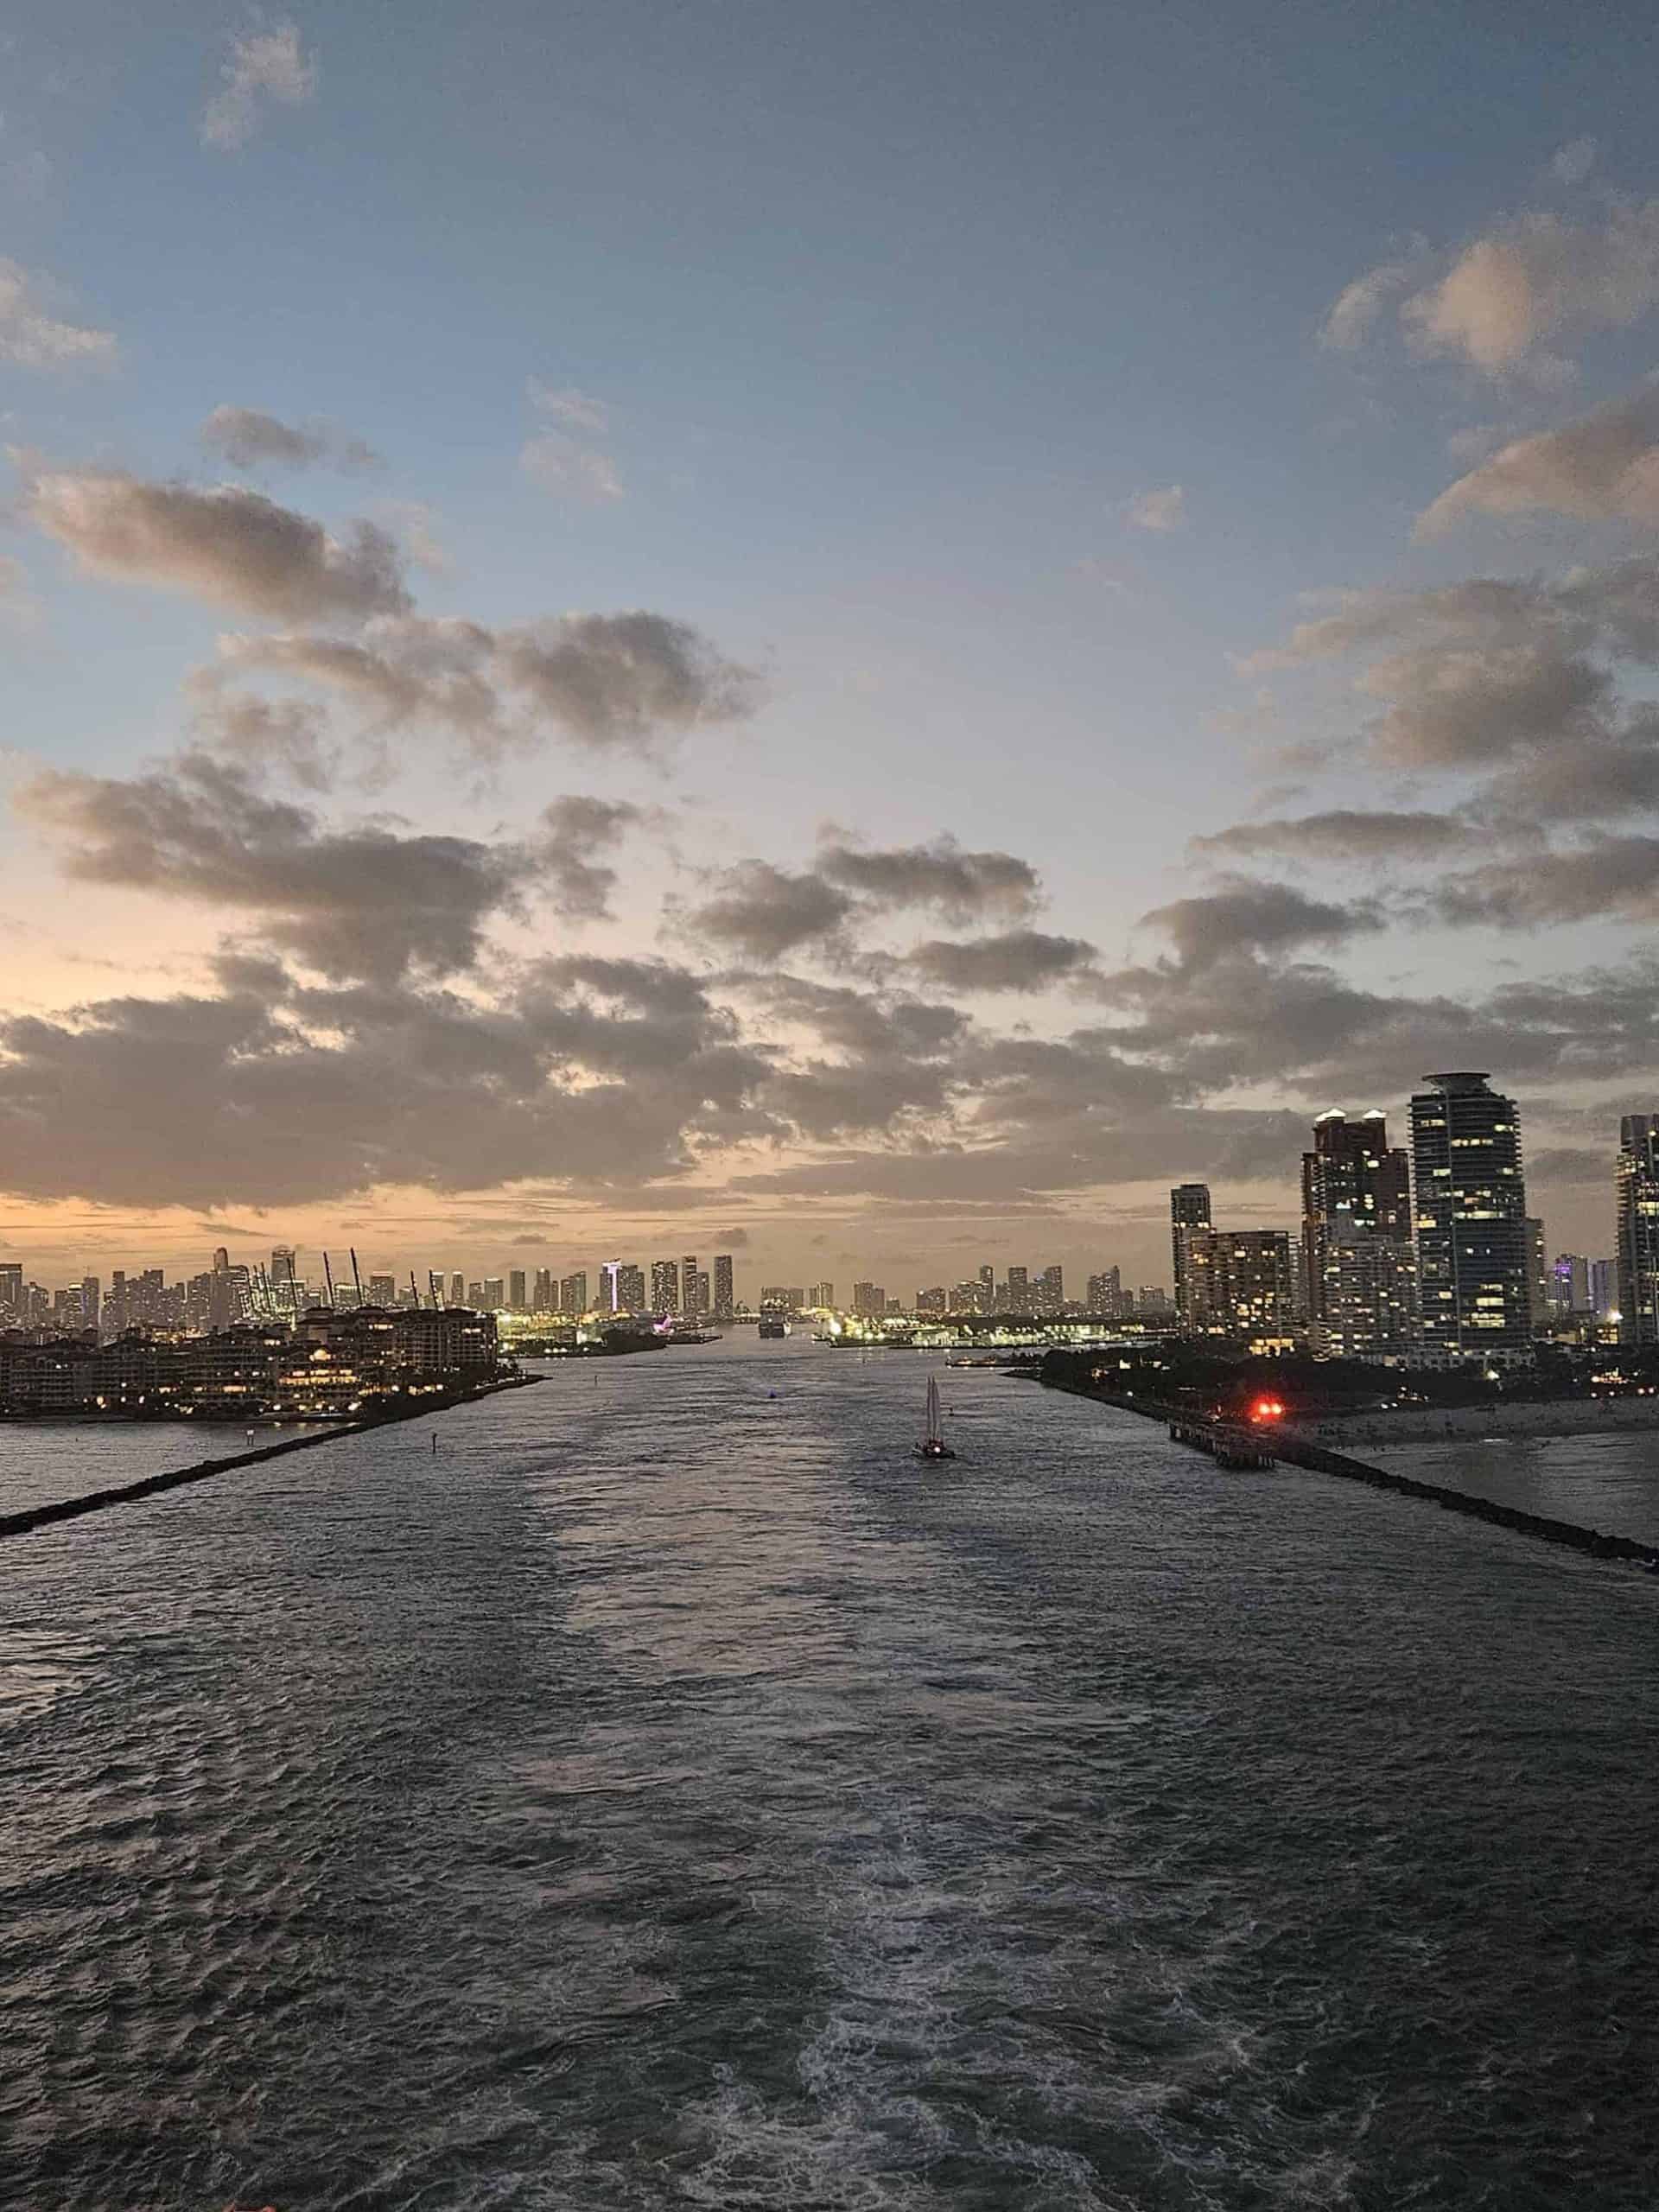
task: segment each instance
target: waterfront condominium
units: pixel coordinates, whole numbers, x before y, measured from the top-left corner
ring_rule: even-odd
[[[731,1320],[735,1311],[733,1256],[729,1255],[716,1255],[713,1263],[713,1318],[721,1320]]]
[[[1189,1284],[1185,1232],[1196,1229],[1209,1229],[1211,1225],[1211,1193],[1207,1184],[1190,1183],[1171,1188],[1171,1207],[1173,1292],[1176,1312],[1183,1328],[1192,1325],[1193,1300]]]
[[[1427,1359],[1450,1363],[1477,1359],[1501,1363],[1525,1359],[1531,1351],[1527,1215],[1518,1118],[1514,1101],[1491,1090],[1484,1072],[1455,1071],[1429,1076],[1410,1103],[1421,1344]]]
[[[1333,1109],[1314,1121],[1313,1149],[1302,1154],[1302,1246],[1306,1308],[1312,1348],[1317,1357],[1386,1360],[1404,1358],[1411,1350],[1414,1328],[1414,1267],[1407,1154],[1403,1147],[1389,1147],[1385,1116],[1376,1109],[1352,1119]]]
[[[1634,1115],[1622,1117],[1616,1174],[1617,1300],[1620,1343],[1633,1346],[1659,1344],[1659,1116]]]

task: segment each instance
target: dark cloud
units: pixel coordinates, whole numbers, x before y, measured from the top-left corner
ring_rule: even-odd
[[[1267,857],[1335,862],[1380,863],[1395,861],[1409,864],[1433,862],[1472,841],[1471,825],[1452,816],[1424,810],[1373,810],[1338,809],[1299,817],[1283,817],[1243,823],[1192,841],[1194,853],[1241,858]]]
[[[964,850],[949,836],[941,836],[930,844],[871,850],[834,838],[821,847],[817,865],[822,875],[880,907],[931,906],[955,925],[964,926],[995,914],[1014,919],[1032,912],[1039,900],[1040,882],[1035,869],[1025,861],[1004,850]]]
[[[1484,785],[1473,804],[1480,817],[1502,829],[1508,824],[1546,828],[1556,823],[1612,820],[1659,810],[1659,728],[1651,715],[1634,721],[1621,735],[1593,738],[1580,744],[1548,750],[1516,764]]]
[[[515,628],[494,629],[467,620],[404,615],[373,623],[353,641],[308,633],[230,639],[221,643],[221,664],[197,679],[206,690],[223,689],[227,677],[257,670],[333,692],[357,709],[369,732],[378,736],[415,725],[442,729],[486,757],[532,746],[550,729],[598,749],[645,749],[666,734],[748,717],[760,703],[754,673],[727,659],[694,627],[657,613],[636,611],[613,615],[572,614]]]
[[[774,961],[799,946],[835,938],[855,906],[851,896],[813,872],[792,874],[753,859],[719,874],[715,895],[684,912],[684,925],[696,938],[751,960]]]
[[[1378,761],[1398,767],[1464,769],[1509,758],[1524,748],[1582,740],[1594,734],[1613,690],[1609,672],[1548,637],[1535,645],[1478,648],[1426,648],[1385,658],[1369,669],[1361,688],[1388,704],[1370,735]]]
[[[909,965],[926,981],[943,989],[962,993],[1036,992],[1051,984],[1077,977],[1088,969],[1095,957],[1095,947],[1084,940],[1027,930],[1017,930],[972,940],[931,940],[915,945],[908,957]]]
[[[1535,853],[1495,861],[1453,877],[1433,895],[1433,909],[1444,919],[1457,925],[1485,924],[1509,928],[1531,928],[1605,916],[1643,923],[1659,918],[1659,836],[1601,835],[1573,849]]]
[[[394,976],[412,963],[440,974],[469,967],[479,955],[482,925],[493,912],[518,906],[534,864],[525,850],[443,836],[403,836],[379,827],[328,832],[307,809],[264,797],[239,771],[196,753],[173,766],[128,781],[49,770],[32,779],[16,795],[18,810],[49,835],[70,876],[254,912],[267,936],[327,974]]]
[[[554,801],[543,811],[543,833],[536,848],[560,912],[575,920],[606,918],[610,912],[609,899],[618,879],[616,870],[596,856],[616,850],[629,830],[646,819],[645,810],[629,803],[603,800],[591,796],[570,794]]]
[[[226,486],[202,492],[178,484],[156,484],[111,469],[35,473],[25,485],[22,510],[38,527],[67,549],[85,572],[120,582],[172,588],[271,620],[353,620],[404,611],[410,605],[399,550],[391,535],[370,522],[356,521],[344,543],[330,536],[319,522],[243,487]]]
[[[269,463],[300,467],[327,462],[348,470],[371,469],[380,466],[380,458],[364,440],[344,434],[328,423],[314,422],[296,425],[259,410],[220,404],[207,417],[198,432],[201,444],[241,469],[248,469]]]
[[[1168,937],[1183,967],[1197,970],[1243,949],[1278,950],[1301,944],[1331,945],[1381,927],[1381,917],[1370,907],[1316,900],[1287,885],[1232,880],[1215,893],[1180,899],[1146,913],[1141,924]]]

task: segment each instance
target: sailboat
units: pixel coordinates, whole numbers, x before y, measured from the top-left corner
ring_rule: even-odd
[[[955,1459],[956,1454],[946,1444],[943,1436],[939,1395],[937,1378],[930,1376],[926,1395],[926,1434],[915,1448],[918,1459],[932,1461]]]

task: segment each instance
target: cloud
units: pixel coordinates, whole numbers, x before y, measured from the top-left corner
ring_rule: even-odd
[[[1449,880],[1434,896],[1433,908],[1442,919],[1456,925],[1486,925],[1506,928],[1531,928],[1605,917],[1643,924],[1659,918],[1659,836],[1602,835],[1577,848],[1492,861]]]
[[[526,442],[520,452],[520,465],[524,474],[544,492],[588,504],[601,504],[622,499],[625,492],[610,455],[585,448],[562,433],[548,430]]]
[[[200,699],[226,693],[231,679],[257,671],[332,692],[358,710],[360,734],[379,743],[394,732],[422,727],[445,731],[485,760],[536,746],[554,732],[597,750],[651,751],[671,734],[749,717],[760,702],[756,673],[726,658],[693,626],[645,610],[612,615],[573,614],[498,631],[466,620],[409,615],[371,621],[354,640],[310,632],[223,637],[218,666],[198,672],[192,683]]]
[[[1492,375],[1520,364],[1542,339],[1561,331],[1630,327],[1659,303],[1659,201],[1613,207],[1598,226],[1577,225],[1549,213],[1522,215],[1463,248],[1438,283],[1407,302],[1402,313],[1408,328],[1424,352],[1454,354]]]
[[[1362,690],[1389,703],[1372,729],[1370,741],[1377,760],[1395,766],[1461,769],[1509,757],[1519,749],[1589,735],[1612,691],[1610,674],[1547,635],[1536,645],[1459,649],[1433,647],[1400,654],[1374,664],[1362,681]]]
[[[955,924],[966,925],[992,913],[1016,917],[1030,912],[1039,901],[1039,880],[1034,868],[1019,857],[1003,850],[964,850],[950,836],[942,836],[929,844],[872,850],[832,837],[820,848],[818,868],[825,877],[883,907],[932,906]]]
[[[1125,518],[1131,526],[1161,534],[1173,532],[1182,527],[1185,520],[1185,493],[1184,486],[1176,484],[1138,494],[1125,508]]]
[[[613,457],[586,441],[606,432],[609,416],[602,403],[575,389],[556,390],[536,378],[527,379],[526,392],[532,405],[555,426],[538,432],[524,444],[519,457],[521,470],[545,492],[588,504],[601,504],[621,499],[625,494]]]
[[[220,86],[206,105],[200,124],[202,143],[223,153],[237,150],[250,140],[258,124],[261,99],[289,105],[303,105],[314,97],[319,82],[316,60],[303,51],[296,25],[287,20],[232,38],[229,56],[219,67]]]
[[[1513,514],[1543,512],[1585,521],[1621,520],[1650,527],[1659,523],[1659,385],[1647,384],[1634,394],[1609,404],[1559,430],[1511,442],[1440,495],[1419,518],[1414,533],[1421,539],[1440,536],[1471,513]]]
[[[694,936],[754,961],[775,960],[799,945],[834,939],[855,906],[851,896],[814,872],[792,874],[760,861],[751,859],[718,874],[716,895],[686,912],[683,924]]]
[[[1474,834],[1468,824],[1450,816],[1425,810],[1373,810],[1339,809],[1299,817],[1271,819],[1241,824],[1191,841],[1198,854],[1250,858],[1270,857],[1334,862],[1378,863],[1395,861],[1413,864],[1440,861],[1446,854],[1471,842]]]
[[[1570,188],[1585,182],[1595,163],[1599,150],[1598,142],[1592,136],[1580,136],[1562,145],[1553,156],[1550,166],[1552,175],[1557,181]]]
[[[269,620],[350,620],[404,611],[410,604],[398,549],[386,531],[368,522],[356,521],[346,543],[331,537],[317,521],[239,486],[224,486],[207,491],[147,481],[118,471],[87,470],[35,473],[26,483],[22,506],[30,520],[68,550],[84,572],[120,582],[172,588]]]
[[[1347,286],[1327,315],[1319,336],[1325,346],[1353,352],[1368,340],[1391,307],[1410,346],[1421,356],[1452,356],[1493,377],[1518,373],[1555,385],[1572,376],[1571,365],[1542,352],[1542,340],[1557,336],[1632,327],[1659,304],[1659,201],[1618,200],[1587,222],[1575,222],[1551,211],[1522,213],[1501,221],[1460,248],[1437,255],[1421,240],[1406,255],[1379,264]],[[1557,180],[1571,183],[1587,175],[1594,142],[1577,141],[1555,157]]]
[[[1216,893],[1179,899],[1143,914],[1141,925],[1159,931],[1171,940],[1180,965],[1192,970],[1213,966],[1219,959],[1247,949],[1282,950],[1296,944],[1335,944],[1381,926],[1381,917],[1369,906],[1340,905],[1313,899],[1289,886],[1234,879]]]
[[[967,941],[934,940],[915,945],[909,956],[909,964],[920,976],[941,988],[963,993],[1034,992],[1056,982],[1077,977],[1094,959],[1096,948],[1087,941],[1024,929]]]
[[[222,404],[207,416],[198,434],[202,445],[242,469],[252,468],[267,462],[301,467],[327,461],[348,470],[370,469],[381,466],[380,456],[362,439],[346,435],[324,422],[291,425],[268,413]]]
[[[1659,810],[1659,737],[1652,714],[1634,719],[1618,735],[1592,736],[1575,744],[1548,748],[1522,760],[1482,787],[1471,804],[1471,812],[1500,830],[1517,824],[1543,829],[1567,822],[1605,820]]]
[[[629,830],[645,820],[645,810],[634,804],[573,794],[556,799],[543,812],[543,832],[538,848],[542,865],[550,880],[558,910],[570,919],[601,919],[608,917],[610,895],[618,880],[616,869],[598,861],[596,855],[616,849]]]
[[[1421,272],[1421,259],[1407,259],[1382,264],[1345,287],[1328,312],[1319,331],[1319,344],[1332,350],[1354,351],[1370,335],[1375,325],[1389,303],[1408,289]]]
[[[537,858],[525,849],[442,836],[404,836],[377,825],[330,832],[305,808],[268,798],[233,767],[197,753],[129,781],[49,770],[25,783],[15,795],[16,810],[49,837],[70,877],[254,912],[266,938],[327,975],[394,978],[412,964],[438,975],[469,968],[479,957],[483,924],[493,912],[521,909],[524,890],[537,874]]]
[[[84,365],[105,368],[113,365],[118,352],[116,339],[108,332],[61,320],[50,314],[40,296],[39,281],[15,261],[0,256],[0,362],[22,368],[53,370]]]
[[[532,376],[526,382],[526,393],[534,408],[570,431],[604,435],[609,426],[608,410],[601,401],[573,387],[557,389]]]

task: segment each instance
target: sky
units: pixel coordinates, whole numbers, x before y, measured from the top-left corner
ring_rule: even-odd
[[[1425,1072],[1478,1065],[1520,1099],[1531,1203],[1553,1250],[1608,1251],[1618,1116],[1659,1107],[1659,31],[1650,10],[1508,4],[1058,6],[493,0],[234,12],[201,0],[65,0],[0,38],[0,1250],[48,1281],[140,1262],[200,1268],[210,1246],[357,1245],[365,1265],[480,1271],[734,1249],[741,1287],[872,1277],[898,1294],[1010,1261],[1166,1282],[1168,1185],[1206,1179],[1224,1225],[1291,1225],[1311,1116],[1404,1103]]]

